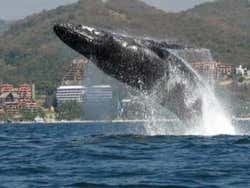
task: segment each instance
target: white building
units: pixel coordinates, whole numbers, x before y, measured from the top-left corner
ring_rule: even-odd
[[[86,93],[84,100],[84,104],[85,118],[89,120],[108,120],[113,118],[114,114],[113,95],[112,87],[109,85],[96,85],[88,87],[87,86]]]
[[[247,71],[247,68],[243,68],[241,64],[237,69],[236,67],[236,74],[242,76],[244,76]]]
[[[82,86],[75,86],[71,85],[73,86],[61,86],[57,88],[56,97],[58,104],[65,102],[75,101],[81,103],[79,102],[83,102],[84,96],[86,89],[86,87]]]
[[[250,70],[247,70],[247,77],[250,77]]]

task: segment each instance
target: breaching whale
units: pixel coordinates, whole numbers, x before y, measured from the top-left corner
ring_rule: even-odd
[[[61,40],[73,49],[86,57],[91,59],[99,68],[109,75],[130,86],[149,94],[149,95],[153,93],[157,96],[157,100],[161,106],[165,106],[177,116],[181,120],[186,123],[192,120],[200,118],[202,106],[201,98],[194,90],[200,82],[199,77],[186,62],[173,52],[179,49],[183,49],[184,47],[174,44],[169,44],[168,42],[155,40],[144,38],[133,37],[115,33],[101,29],[98,29],[82,25],[62,24],[56,24],[54,27],[54,31]],[[175,73],[179,75],[179,78],[175,77]],[[179,79],[180,76],[184,79]]]

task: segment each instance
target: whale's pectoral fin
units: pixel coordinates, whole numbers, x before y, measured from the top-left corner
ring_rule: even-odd
[[[185,85],[181,84],[177,84],[170,90],[164,92],[165,96],[163,97],[162,104],[160,105],[165,106],[174,113],[182,120],[187,119],[191,114],[189,116],[189,112],[185,103],[185,95],[184,91]]]
[[[202,110],[202,102],[201,98],[198,98],[192,105],[191,109],[193,110],[193,113],[197,114],[201,114]]]
[[[172,89],[168,91],[164,91],[165,95],[163,98],[161,105],[166,107],[175,114],[179,117],[180,120],[184,120],[186,122],[197,121],[196,115],[198,117],[202,110],[202,102],[200,98],[196,98],[198,99],[192,104],[187,105],[185,99],[185,88],[186,86],[184,84],[178,83]]]

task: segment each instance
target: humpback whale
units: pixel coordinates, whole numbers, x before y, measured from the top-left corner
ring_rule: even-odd
[[[176,55],[174,51],[185,48],[176,44],[170,44],[165,41],[161,41],[145,38],[133,37],[104,30],[81,25],[63,24],[56,24],[54,27],[54,31],[59,38],[70,47],[86,57],[91,59],[101,70],[118,80],[149,95],[152,93],[157,96],[157,101],[160,105],[165,106],[177,116],[181,120],[185,123],[195,119],[201,115],[202,103],[201,97],[194,91],[201,82],[199,77],[187,63],[181,58]],[[175,77],[177,73],[179,76]]]

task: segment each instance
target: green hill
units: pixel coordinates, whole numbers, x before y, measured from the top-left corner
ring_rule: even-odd
[[[220,0],[210,3],[206,3],[202,5],[196,7],[187,13],[192,15],[192,16],[202,20],[208,27],[213,29],[210,33],[206,33],[207,37],[207,42],[204,40],[200,40],[204,45],[213,49],[217,56],[220,60],[234,64],[243,64],[250,65],[250,53],[249,55],[250,45],[250,0]]]
[[[96,26],[140,36],[149,36],[161,39],[171,38],[178,39],[192,45],[199,47],[206,47],[211,49],[217,59],[225,63],[238,64],[250,64],[250,34],[249,30],[250,21],[246,18],[249,18],[249,4],[247,0],[222,0],[212,3],[207,3],[185,12],[179,13],[166,13],[137,0],[110,0],[105,4],[100,0],[80,0],[79,2],[68,6],[63,6],[51,11],[45,11],[39,14],[35,14],[12,24],[8,32],[3,35],[0,39],[0,80],[13,83],[28,82],[35,82],[39,91],[42,92],[51,93],[60,82],[69,65],[69,60],[78,55],[60,42],[51,29],[55,23],[62,22],[82,23],[91,26]]]

